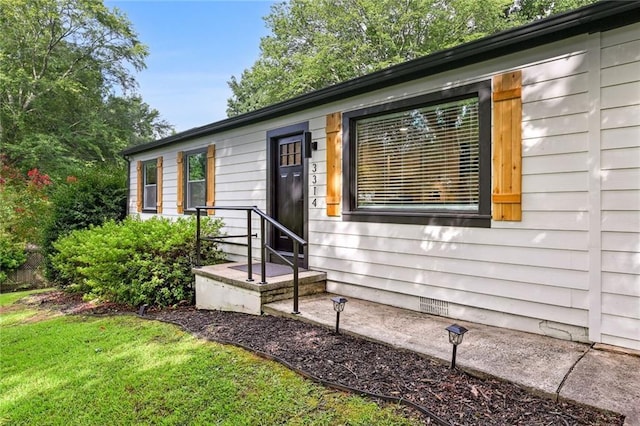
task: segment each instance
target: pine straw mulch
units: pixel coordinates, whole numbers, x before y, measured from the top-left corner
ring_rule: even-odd
[[[145,317],[176,324],[200,338],[239,345],[281,360],[300,371],[325,381],[371,393],[408,400],[423,407],[453,425],[623,425],[624,416],[565,401],[556,401],[546,397],[536,395],[514,384],[491,378],[479,378],[457,370],[451,370],[447,364],[404,350],[346,335],[337,335],[330,329],[290,319],[266,315],[260,316],[218,311],[199,311],[189,305],[175,308],[148,311]],[[96,305],[82,301],[80,297],[56,291],[31,296],[26,303],[66,314],[103,314],[135,313],[132,308],[115,304]],[[432,423],[428,418],[423,417],[425,424]],[[411,417],[415,417],[417,412],[411,411]]]

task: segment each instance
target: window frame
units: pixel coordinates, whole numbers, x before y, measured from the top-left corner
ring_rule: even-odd
[[[196,214],[196,206],[189,207],[189,158],[195,155],[202,154],[205,160],[204,165],[204,177],[203,181],[204,189],[204,199],[201,206],[205,206],[207,198],[207,182],[208,178],[207,173],[207,164],[208,160],[207,155],[207,147],[183,152],[183,166],[184,170],[183,189],[183,202],[184,208],[183,210],[184,214]]]
[[[151,160],[143,161],[142,164],[142,204],[142,213],[157,213],[158,193],[158,162],[157,158]],[[151,184],[155,187],[156,196],[156,200],[153,207],[147,207],[147,192],[146,190],[148,186],[152,186],[147,184],[147,167],[151,165],[155,166],[156,180],[155,184]]]
[[[419,96],[364,108],[343,113],[342,121],[343,131],[343,177],[344,181],[343,194],[343,209],[342,216],[345,221],[363,222],[459,226],[464,227],[491,227],[491,80],[479,82]],[[392,209],[365,209],[357,207],[357,184],[356,180],[357,166],[356,121],[401,112],[420,107],[430,106],[478,97],[479,147],[478,159],[479,163],[479,195],[477,212],[448,210]]]

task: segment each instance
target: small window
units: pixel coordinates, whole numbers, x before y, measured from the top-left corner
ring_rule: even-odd
[[[484,83],[347,113],[343,115],[346,141],[345,171],[349,189],[345,194],[347,211],[343,213],[347,220],[410,223],[456,224],[466,226],[489,226],[490,194],[490,84]]]
[[[204,206],[206,202],[206,165],[207,163],[206,150],[196,152],[186,153],[185,167],[186,169],[185,174],[186,198],[185,202],[187,210],[194,210],[198,206]]]
[[[301,141],[296,141],[292,142],[284,143],[280,145],[280,166],[294,166],[302,164],[302,145]]]
[[[143,162],[143,180],[144,178],[143,187],[143,209],[146,211],[156,211],[157,207],[157,181],[158,177],[157,160]]]

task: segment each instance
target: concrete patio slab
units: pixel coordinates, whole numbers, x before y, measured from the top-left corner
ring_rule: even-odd
[[[590,350],[580,361],[570,373],[560,392],[560,397],[605,409],[625,414],[627,416],[625,425],[640,425],[640,357],[632,355],[598,350]]]

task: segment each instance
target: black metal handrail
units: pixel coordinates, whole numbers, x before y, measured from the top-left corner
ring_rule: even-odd
[[[266,253],[269,252],[276,256],[293,269],[293,313],[298,315],[299,279],[299,258],[301,253],[300,249],[307,245],[307,241],[301,238],[276,220],[272,218],[255,206],[198,206],[196,209],[197,223],[196,238],[196,249],[197,253],[196,266],[201,267],[201,241],[207,241],[222,242],[226,244],[233,244],[247,247],[247,257],[248,261],[247,270],[247,281],[251,282],[255,280],[253,279],[252,244],[252,237],[257,237],[257,234],[252,234],[252,212],[260,217],[261,239],[260,259],[261,263],[261,280],[260,284],[266,284]],[[222,210],[247,211],[247,234],[206,237],[201,236],[201,221],[202,211],[209,210]],[[277,229],[292,240],[293,246],[292,261],[290,261],[267,243],[265,237],[267,224]],[[247,237],[247,243],[228,242],[220,241],[226,238],[237,238],[240,237]],[[304,249],[302,252],[304,256]]]

